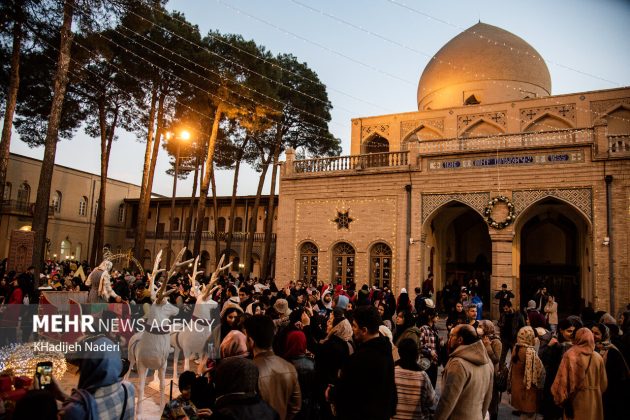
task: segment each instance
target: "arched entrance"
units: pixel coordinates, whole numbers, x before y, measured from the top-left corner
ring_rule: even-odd
[[[526,305],[527,301],[533,298],[539,288],[546,287],[548,292],[556,297],[559,312],[563,314],[577,314],[591,299],[592,294],[590,277],[591,265],[590,261],[589,226],[584,217],[570,205],[557,199],[547,198],[533,205],[523,214],[518,222],[515,244],[520,249],[517,254],[520,283],[521,306]]]
[[[451,290],[458,291],[461,286],[467,286],[471,279],[476,278],[479,284],[478,292],[484,303],[484,310],[490,311],[490,279],[492,263],[492,245],[487,224],[479,213],[467,205],[456,201],[452,201],[438,209],[425,223],[424,228],[426,239],[423,249],[424,272],[426,277],[429,273],[434,273],[434,287],[439,293],[447,283],[453,286]]]

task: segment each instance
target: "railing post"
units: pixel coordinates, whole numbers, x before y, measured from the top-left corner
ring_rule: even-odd
[[[294,173],[295,152],[294,149],[289,147],[285,152],[286,165],[282,166],[284,175],[290,175]]]

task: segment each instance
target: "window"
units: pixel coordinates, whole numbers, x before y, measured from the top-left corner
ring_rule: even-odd
[[[118,221],[119,223],[123,223],[125,219],[125,207],[124,203],[123,203],[119,205],[118,214]]]
[[[242,232],[243,230],[243,219],[239,217],[236,217],[234,221],[234,232]]]
[[[208,217],[204,217],[203,222],[202,231],[208,231],[209,229],[209,219]]]
[[[163,239],[164,237],[165,227],[165,223],[158,223],[156,226],[156,238],[159,239]]]
[[[5,202],[6,201],[10,200],[11,196],[12,184],[9,182],[8,181],[5,185],[4,194],[3,198]]]
[[[468,96],[465,101],[464,104],[465,105],[476,105],[481,103],[473,93],[472,95]]]
[[[355,260],[355,250],[350,244],[343,242],[336,244],[333,250],[333,280],[336,285],[342,284],[347,286],[354,281],[355,271],[354,272]]]
[[[390,247],[383,243],[377,243],[372,248],[370,254],[370,284],[379,288],[386,287],[390,287],[392,264],[392,252]]]
[[[218,232],[225,232],[226,230],[226,219],[223,217],[219,217],[218,220]]]
[[[57,190],[53,193],[52,204],[51,204],[54,209],[55,214],[56,213],[60,213],[61,208],[62,194],[61,192]]]
[[[84,197],[81,197],[79,205],[79,216],[86,216],[87,205],[88,199],[86,196],[82,196]]]
[[[313,281],[317,281],[318,259],[318,249],[316,245],[310,242],[306,242],[301,246],[300,251],[300,277],[306,284],[310,284]]]
[[[174,232],[175,232],[179,231],[180,225],[180,219],[176,217],[177,218],[173,218],[173,222],[172,220],[173,225],[171,230]]]
[[[30,202],[30,195],[31,189],[28,183],[24,182],[18,190],[17,195],[17,203],[18,209],[23,210],[27,209]]]

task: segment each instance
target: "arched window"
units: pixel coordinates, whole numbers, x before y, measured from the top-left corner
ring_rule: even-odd
[[[3,200],[6,201],[10,200],[11,196],[12,188],[12,184],[9,182],[8,181],[5,185]]]
[[[234,232],[242,232],[243,230],[243,219],[240,217],[236,217],[234,221]]]
[[[226,230],[226,219],[223,217],[219,217],[218,220],[218,232],[225,232]]]
[[[68,238],[67,238],[61,242],[61,260],[66,259],[67,256],[69,258],[72,252],[72,245]]]
[[[374,285],[379,288],[386,287],[390,287],[391,280],[392,260],[392,251],[390,247],[383,243],[377,243],[371,248],[370,257],[370,285]]]
[[[27,210],[30,200],[30,195],[31,189],[28,183],[24,181],[20,186],[17,193],[17,203],[18,209],[23,210]]]
[[[175,232],[179,231],[180,225],[180,219],[176,217],[172,219],[172,221],[173,225],[171,231]]]
[[[317,280],[318,260],[318,249],[316,245],[310,242],[306,242],[301,246],[300,251],[300,279],[304,281],[307,284]]]
[[[119,205],[118,214],[118,222],[120,223],[124,223],[125,219],[125,207],[124,203],[122,203]]]
[[[88,199],[86,196],[82,196],[84,197],[81,197],[79,205],[79,216],[86,216]]]
[[[333,250],[333,280],[335,284],[342,284],[346,286],[350,283],[354,282],[355,272],[355,250],[350,244],[343,242],[336,244]]]
[[[51,204],[54,209],[55,214],[56,213],[60,213],[61,207],[62,197],[62,193],[58,190],[53,193],[52,204]]]

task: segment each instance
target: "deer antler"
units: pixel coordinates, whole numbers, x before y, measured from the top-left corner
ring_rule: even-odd
[[[171,293],[165,294],[165,290],[169,279],[175,274],[178,268],[193,261],[192,259],[180,263],[180,261],[186,250],[186,246],[180,250],[180,251],[175,259],[173,264],[168,272],[168,274],[157,292],[157,303],[161,303],[164,296]]]
[[[193,271],[192,275],[188,275],[189,279],[191,283],[191,290],[195,292],[195,294],[199,294],[201,291],[198,284],[196,279],[198,275],[203,274],[203,271],[197,271],[198,265],[199,256],[197,256],[194,261],[193,267]]]
[[[153,269],[151,273],[147,273],[147,277],[149,278],[149,290],[151,294],[153,299],[155,299],[155,281],[161,272],[165,271],[165,269],[159,269],[160,264],[162,255],[162,250],[160,250],[156,256],[154,263]]]
[[[213,285],[218,281],[219,275],[222,271],[228,268],[232,265],[232,262],[231,262],[224,266],[222,266],[223,262],[225,258],[225,254],[224,253],[218,264],[216,269],[213,273],[210,281],[206,287],[203,293],[203,297],[205,300],[210,293],[212,291],[210,290]]]

